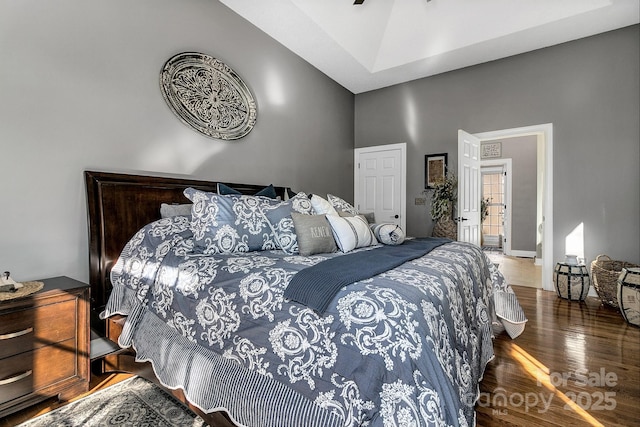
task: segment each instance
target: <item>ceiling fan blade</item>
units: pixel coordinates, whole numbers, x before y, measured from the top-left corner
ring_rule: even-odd
[[[364,0],[355,0],[353,4],[355,5],[359,5],[364,3]]]

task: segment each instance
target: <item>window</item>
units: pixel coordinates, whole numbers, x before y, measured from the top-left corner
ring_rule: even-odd
[[[489,168],[482,172],[482,199],[489,199],[488,210],[488,214],[482,225],[482,231],[484,236],[498,236],[503,235],[504,213],[504,174],[501,168]]]

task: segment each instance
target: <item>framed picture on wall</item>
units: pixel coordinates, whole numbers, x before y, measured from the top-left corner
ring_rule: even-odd
[[[446,177],[447,159],[447,153],[443,153],[441,154],[433,154],[425,155],[425,189],[433,189],[436,183],[444,181]]]
[[[490,143],[485,143],[481,144],[481,159],[490,158],[500,158],[502,155],[502,149],[501,142],[494,142]]]

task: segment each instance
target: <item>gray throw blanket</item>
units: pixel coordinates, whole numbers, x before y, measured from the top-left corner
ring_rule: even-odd
[[[370,250],[352,253],[326,260],[298,272],[291,280],[284,293],[285,298],[304,304],[322,314],[326,309],[333,298],[342,287],[374,276],[394,268],[406,262],[420,257],[428,253],[435,248],[451,241],[443,238],[418,238],[405,241],[402,245],[394,246],[384,246]]]

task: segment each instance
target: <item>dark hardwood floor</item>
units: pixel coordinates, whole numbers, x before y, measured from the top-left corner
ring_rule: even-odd
[[[603,305],[599,299],[590,297],[584,302],[569,301],[557,297],[556,293],[524,287],[513,286],[529,321],[522,335],[514,340],[503,334],[494,341],[496,357],[488,366],[481,387],[481,398],[477,404],[478,426],[640,426],[640,328],[627,324],[617,309]]]
[[[496,358],[488,365],[481,387],[481,397],[477,405],[477,426],[640,426],[640,329],[627,324],[617,310],[605,306],[596,298],[589,298],[584,302],[572,302],[558,298],[555,293],[525,287],[513,286],[529,320],[524,333],[513,341],[505,333],[496,338],[494,343]],[[13,426],[36,415],[56,408],[61,404],[50,400],[1,420],[0,427]],[[90,390],[95,391],[129,377],[125,374],[93,376]],[[229,426],[225,421],[213,427]]]

